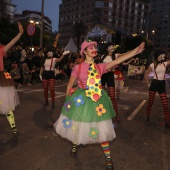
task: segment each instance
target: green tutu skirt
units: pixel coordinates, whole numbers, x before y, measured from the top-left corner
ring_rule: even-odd
[[[112,118],[116,116],[110,99],[105,90],[102,90],[102,97],[96,102],[92,101],[90,98],[85,95],[85,90],[83,89],[78,88],[71,96],[67,96],[59,118],[55,123],[54,126],[56,133],[74,143],[79,144],[83,144],[100,143],[113,140],[116,136],[114,129],[114,125],[112,122]]]

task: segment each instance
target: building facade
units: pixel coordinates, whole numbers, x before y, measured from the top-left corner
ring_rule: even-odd
[[[0,16],[1,16],[8,18],[12,23],[14,19],[15,8],[17,6],[12,3],[12,0],[2,0],[2,2],[0,4]]]
[[[154,43],[154,48],[158,48],[162,49],[166,51],[170,51],[170,0],[151,0],[150,2],[148,14],[149,18],[148,29],[148,38],[152,40]]]
[[[19,21],[23,22],[22,21],[24,22],[33,23],[40,27],[41,21],[41,12],[26,10],[24,10],[23,12],[22,10],[22,14],[15,14],[14,17],[15,21]],[[43,25],[44,31],[46,31],[50,33],[52,33],[52,22],[48,17],[44,16],[44,21]]]
[[[97,25],[100,25],[106,27],[116,33],[112,35],[112,40],[115,41],[116,37],[120,39],[122,37],[128,35],[137,34],[141,34],[142,30],[146,28],[146,24],[147,4],[142,1],[128,0],[63,0],[59,7],[59,29],[58,29],[61,34],[60,45],[66,45],[71,36],[73,37],[71,30],[75,22],[83,22],[86,26],[87,24],[89,31]]]

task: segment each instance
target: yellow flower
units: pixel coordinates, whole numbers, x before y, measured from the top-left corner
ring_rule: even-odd
[[[100,104],[100,105],[96,107],[96,111],[98,116],[102,116],[101,115],[106,113],[106,110],[102,104]]]

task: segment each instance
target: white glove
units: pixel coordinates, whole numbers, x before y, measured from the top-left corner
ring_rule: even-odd
[[[42,81],[42,75],[39,75],[40,80]]]
[[[65,50],[62,55],[65,55],[70,53],[70,50]]]

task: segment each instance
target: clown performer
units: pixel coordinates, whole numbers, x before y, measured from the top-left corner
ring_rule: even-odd
[[[146,120],[146,124],[149,125],[150,125],[150,118],[151,108],[153,104],[155,97],[156,92],[158,92],[162,103],[164,112],[165,126],[166,128],[170,128],[170,119],[169,112],[167,95],[166,90],[165,73],[168,65],[170,65],[170,61],[165,61],[165,52],[161,50],[157,50],[154,54],[154,61],[153,61],[145,72],[145,78],[147,85],[149,89],[149,98],[147,107]],[[150,72],[153,72],[153,81],[152,79],[151,85],[148,76]]]
[[[123,65],[124,66],[129,64],[136,59],[133,58],[131,59],[127,62],[123,62],[123,63],[117,66],[116,65],[113,72],[114,74],[114,79],[115,83],[116,95],[117,100],[121,99],[119,98],[120,96],[120,90],[124,89],[124,78],[121,66]]]
[[[107,71],[107,72],[103,74],[101,78],[101,82],[104,90],[107,85],[108,94],[112,102],[116,115],[115,119],[119,124],[121,122],[119,116],[118,112],[118,108],[115,94],[115,84],[114,79],[113,68],[111,68],[111,69]],[[106,50],[105,54],[101,57],[101,62],[104,63],[108,63],[116,59],[117,57],[118,59],[118,54],[115,54],[114,44],[112,42],[108,42],[106,46]]]
[[[99,143],[103,150],[106,160],[106,165],[108,170],[114,170],[110,152],[109,145],[109,141],[112,141],[116,136],[113,124],[112,119],[115,115],[112,103],[110,99],[105,90],[102,90],[101,80],[101,76],[113,67],[143,51],[144,49],[144,43],[142,43],[136,48],[132,51],[128,53],[123,55],[115,60],[111,61],[112,62],[98,64],[94,63],[94,59],[97,55],[97,42],[88,40],[86,40],[81,44],[81,48],[80,55],[85,58],[82,63],[75,65],[72,72],[67,86],[66,95],[66,99],[59,118],[55,123],[54,126],[56,133],[72,142],[73,144],[71,151],[71,156],[75,157],[77,152],[77,145],[84,144],[82,145]],[[71,95],[70,90],[77,78],[78,80],[78,86],[76,90]]]
[[[44,91],[44,95],[45,101],[44,106],[48,106],[48,89],[50,89],[51,96],[52,102],[52,108],[55,108],[55,71],[55,67],[56,63],[60,62],[64,57],[67,54],[71,52],[69,50],[65,50],[60,58],[54,58],[54,47],[50,47],[46,49],[45,56],[42,60],[41,65],[40,74],[39,76],[42,82],[43,87]]]
[[[19,40],[23,33],[23,29],[22,25],[18,22],[18,26],[19,32],[6,46],[1,46],[0,49],[0,114],[6,115],[6,117],[11,127],[13,134],[14,137],[17,137],[19,133],[18,132],[15,124],[15,120],[13,111],[14,111],[16,106],[19,105],[19,100],[18,95],[15,88],[15,84],[9,73],[4,71],[3,58],[11,47]]]

